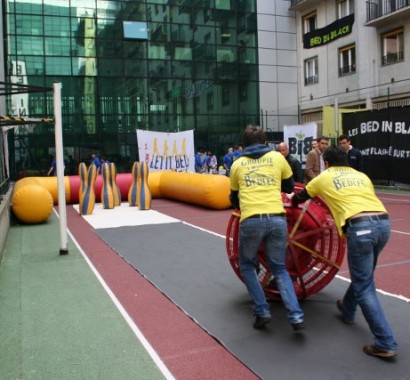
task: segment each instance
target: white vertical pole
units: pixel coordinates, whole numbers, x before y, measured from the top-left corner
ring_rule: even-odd
[[[338,98],[335,98],[334,107],[334,123],[336,135],[336,143],[337,145],[337,141],[339,134],[339,111],[338,102]]]
[[[62,127],[61,104],[61,83],[53,83],[54,99],[54,107],[55,129],[55,138],[56,160],[58,195],[59,216],[60,228],[60,255],[68,254],[68,245],[66,211],[66,205],[64,181],[64,159],[63,148]]]

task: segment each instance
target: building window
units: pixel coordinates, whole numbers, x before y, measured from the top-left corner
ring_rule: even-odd
[[[316,12],[313,12],[309,14],[304,16],[303,17],[303,34],[305,34],[314,31],[316,28],[317,27],[316,22],[317,17]]]
[[[319,58],[316,57],[305,60],[304,64],[305,72],[305,85],[308,85],[316,83],[319,81],[318,70],[318,59]]]
[[[404,61],[404,39],[403,28],[382,35],[382,48],[383,52],[382,61],[382,65],[385,65],[397,62]]]
[[[128,21],[123,21],[123,31],[124,39],[146,40],[148,39],[148,27],[146,22]]]
[[[337,18],[338,19],[340,19],[354,13],[354,0],[336,0]]]
[[[354,73],[356,72],[355,45],[348,45],[350,46],[344,47],[339,49],[339,76],[342,76]]]

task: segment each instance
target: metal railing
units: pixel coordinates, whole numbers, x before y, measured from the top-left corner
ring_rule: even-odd
[[[314,76],[305,77],[305,85],[307,85],[319,82],[319,78],[318,75],[314,75]]]
[[[367,7],[367,22],[374,20],[381,17],[392,13],[400,9],[410,5],[410,0],[369,0],[366,5]]]
[[[339,68],[339,76],[342,76],[354,73],[356,72],[356,65],[348,65],[341,68]]]
[[[404,57],[404,52],[402,51],[400,51],[396,53],[390,53],[382,57],[382,64],[385,65],[396,62],[403,61]]]

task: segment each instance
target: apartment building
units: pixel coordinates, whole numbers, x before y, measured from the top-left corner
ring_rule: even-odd
[[[299,66],[298,77],[298,91],[301,122],[314,121],[321,127],[323,119],[323,106],[335,106],[339,108],[356,108],[379,109],[390,107],[410,106],[410,1],[400,0],[371,0],[367,1],[349,0],[292,0],[290,9],[296,12],[297,49]]]

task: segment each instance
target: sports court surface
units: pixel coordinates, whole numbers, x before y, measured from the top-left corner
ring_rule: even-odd
[[[253,319],[250,302],[245,287],[236,276],[229,264],[225,248],[225,232],[232,210],[216,211],[163,199],[153,199],[151,210],[140,211],[125,204],[111,210],[104,210],[97,204],[92,215],[81,217],[73,204],[67,207],[68,228],[70,233],[70,252],[78,248],[90,269],[87,281],[99,281],[111,301],[111,305],[100,299],[94,318],[97,328],[88,320],[87,328],[83,330],[84,342],[79,343],[83,354],[76,368],[76,375],[59,378],[122,378],[155,379],[159,378],[194,379],[369,379],[410,379],[410,332],[408,328],[410,289],[410,252],[410,198],[409,194],[380,192],[379,196],[388,209],[392,223],[392,236],[380,259],[377,271],[376,282],[385,311],[399,342],[398,358],[389,362],[365,355],[361,350],[363,345],[371,342],[370,332],[360,312],[355,325],[344,325],[340,320],[334,302],[342,296],[348,285],[348,270],[345,262],[332,282],[320,292],[302,302],[305,314],[306,330],[294,333],[285,317],[285,311],[279,302],[271,302],[273,321],[265,331],[257,331],[252,328]],[[99,349],[106,351],[106,371],[100,369],[93,371],[91,347],[98,344],[98,338],[89,341],[90,331],[103,336],[109,334],[109,329],[115,332],[111,347],[106,344]],[[67,303],[79,294],[70,291],[83,292],[83,309],[96,307],[85,295],[87,287],[78,270],[64,294]],[[114,315],[107,325],[101,326],[101,317],[112,313],[113,304],[129,328],[120,329]],[[110,351],[133,337],[137,338],[122,355],[110,357]],[[130,364],[134,346],[142,346],[145,353],[137,364]],[[55,267],[60,260],[75,262],[71,254],[66,257],[47,258]],[[28,292],[22,285],[20,293],[30,292],[30,308],[34,307],[35,291]],[[55,324],[54,336],[59,336],[66,323]],[[36,326],[22,313],[22,320],[29,324],[30,331]],[[120,370],[116,365],[129,370],[128,375],[119,376]],[[20,245],[27,244],[24,233],[31,230],[24,228]],[[59,236],[54,219],[54,238]],[[27,376],[22,378],[54,378],[42,376]],[[3,265],[0,274],[0,286],[4,277]],[[84,322],[79,311],[77,325]],[[41,346],[41,342],[33,342],[29,347]],[[84,368],[93,376],[83,376]],[[21,366],[27,370],[27,357]],[[50,226],[35,226],[36,231]],[[50,373],[59,373],[57,366]],[[69,370],[75,372],[72,362]],[[41,318],[41,309],[36,317]]]

